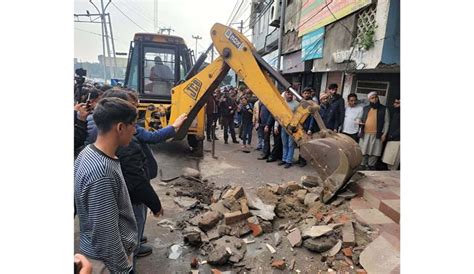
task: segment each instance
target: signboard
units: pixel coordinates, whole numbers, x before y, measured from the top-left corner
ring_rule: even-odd
[[[302,41],[302,53],[301,57],[302,61],[315,59],[322,58],[323,54],[325,28],[323,27],[318,29],[303,36]]]
[[[302,51],[299,51],[289,54],[283,56],[283,65],[282,70],[284,74],[294,73],[303,72],[305,67],[305,64],[301,57]]]
[[[310,32],[327,25],[340,19],[362,8],[371,4],[373,0],[306,0],[302,6],[301,15],[298,27],[299,32],[298,36],[302,36]]]
[[[275,50],[271,52],[262,57],[266,62],[276,70],[277,70],[278,51],[278,50]]]

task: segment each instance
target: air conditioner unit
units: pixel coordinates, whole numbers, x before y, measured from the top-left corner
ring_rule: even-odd
[[[270,16],[269,26],[279,27],[280,25],[280,0],[274,0],[271,7],[269,8]]]

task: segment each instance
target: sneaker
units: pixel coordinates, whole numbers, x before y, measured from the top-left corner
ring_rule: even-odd
[[[147,245],[141,245],[136,255],[134,256],[139,257],[144,257],[149,255],[152,254],[153,250],[152,247],[151,247]]]
[[[286,162],[282,161],[281,160],[278,164],[278,166],[281,166],[287,164]]]
[[[292,167],[292,164],[290,163],[286,163],[284,167],[284,168],[288,168]]]

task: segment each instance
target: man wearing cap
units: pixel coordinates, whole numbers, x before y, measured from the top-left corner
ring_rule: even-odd
[[[387,108],[379,102],[377,92],[373,91],[368,94],[369,104],[363,108],[363,112],[361,120],[360,144],[363,157],[362,164],[363,168],[370,170],[374,170],[378,160],[382,153],[382,143],[386,141],[389,124],[389,114]]]
[[[327,121],[324,122],[327,128],[332,130],[336,132],[339,132],[342,126],[344,120],[345,114],[345,104],[344,100],[341,95],[337,93],[338,85],[334,83],[328,86],[329,102],[328,114]]]

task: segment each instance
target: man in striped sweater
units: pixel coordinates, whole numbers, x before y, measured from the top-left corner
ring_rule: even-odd
[[[104,98],[98,102],[93,115],[98,131],[97,140],[82,150],[75,161],[74,174],[75,179],[74,196],[80,223],[80,250],[88,259],[92,265],[94,273],[131,273],[133,253],[138,243],[137,226],[128,192],[117,156],[116,151],[119,146],[128,146],[135,132],[135,123],[137,116],[136,108],[128,102],[119,98]]]

